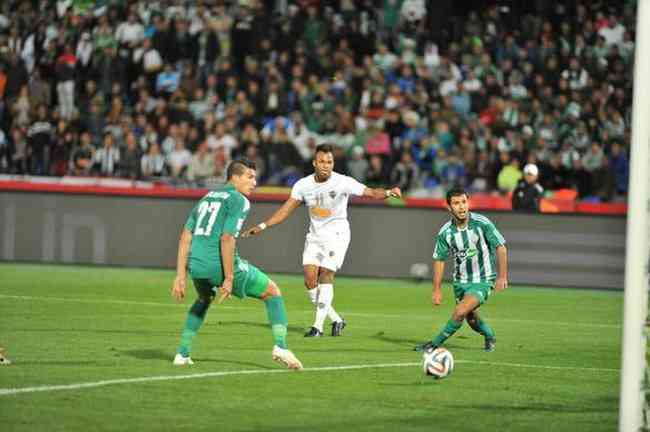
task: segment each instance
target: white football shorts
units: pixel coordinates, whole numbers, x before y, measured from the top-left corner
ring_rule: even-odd
[[[349,229],[341,229],[333,230],[325,234],[316,235],[311,233],[307,234],[304,247],[302,265],[314,265],[328,269],[335,272],[339,270],[343,264],[344,260],[350,241],[350,233]]]

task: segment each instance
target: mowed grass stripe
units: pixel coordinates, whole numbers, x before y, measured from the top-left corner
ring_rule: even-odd
[[[128,378],[62,385],[51,385],[16,388],[0,388],[0,396],[8,396],[26,393],[47,392],[93,388],[115,385],[167,381],[220,377],[238,375],[253,375],[287,373],[301,373],[284,369],[254,369],[252,370],[239,370],[180,375],[170,375],[143,377]],[[540,365],[515,363],[461,360],[457,360],[456,363],[463,364],[483,365],[499,367],[540,369],[547,370],[568,370],[590,372],[620,373],[620,369]],[[389,363],[362,365],[351,365],[305,368],[302,372],[315,372],[338,371],[403,367],[413,367],[421,365],[415,362]]]
[[[127,305],[140,306],[171,307],[177,308],[181,307],[187,309],[188,304],[149,302],[109,299],[89,299],[40,296],[21,296],[0,294],[0,298],[8,299],[32,301],[52,301],[101,304]],[[585,327],[621,329],[621,324],[608,324],[577,322],[526,320],[490,317],[490,321],[519,323],[522,324],[531,324]],[[415,319],[430,320],[432,316],[426,315],[419,315],[381,314],[354,312],[344,312],[348,316],[403,319],[404,318]],[[234,309],[238,310],[255,309],[259,309],[254,307],[240,306],[217,305],[221,309]],[[290,312],[297,313],[313,313],[313,310],[294,309]]]

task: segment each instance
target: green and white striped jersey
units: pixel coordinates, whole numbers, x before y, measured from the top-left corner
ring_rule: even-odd
[[[506,243],[504,238],[491,221],[487,217],[470,211],[467,226],[463,229],[458,229],[452,219],[444,224],[437,235],[433,256],[434,260],[445,261],[451,252],[454,259],[454,273],[453,280],[457,283],[472,283],[491,282],[495,280],[497,273],[495,251],[498,246]]]

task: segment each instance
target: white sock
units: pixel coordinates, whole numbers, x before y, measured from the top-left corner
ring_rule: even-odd
[[[334,289],[332,284],[321,284],[319,286],[321,293],[326,292],[326,297],[329,298],[329,307],[327,313],[328,316],[332,322],[338,322],[343,320],[338,313],[337,313],[333,307]]]
[[[316,307],[316,315],[315,320],[313,326],[322,332],[325,319],[328,315],[328,312],[331,305],[333,294],[333,290],[328,288],[322,289],[327,285],[319,285],[318,291],[318,295]],[[330,288],[333,285],[329,285]]]
[[[309,298],[312,304],[315,305],[317,304],[318,290],[318,288],[314,288],[312,289],[308,289],[307,292]]]

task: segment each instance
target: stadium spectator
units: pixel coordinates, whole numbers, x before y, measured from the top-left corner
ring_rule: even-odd
[[[82,176],[90,175],[93,164],[95,149],[92,143],[92,137],[90,133],[86,131],[81,134],[80,139],[80,143],[72,150],[71,161],[71,169],[73,175]]]
[[[520,163],[518,159],[510,157],[508,153],[504,151],[501,159],[503,166],[498,175],[497,180],[497,185],[499,190],[504,193],[513,192],[519,181],[522,177],[522,172],[520,169]]]
[[[181,138],[193,154],[206,137],[217,166],[251,150],[267,169],[263,180],[285,185],[309,171],[315,145],[328,142],[336,145],[338,166],[362,167],[354,146],[370,144],[361,158],[376,171],[372,176],[387,182],[407,151],[428,180],[414,186],[411,192],[434,196],[451,181],[461,177],[473,193],[498,191],[497,178],[503,167],[499,161],[503,152],[525,164],[532,153],[540,171],[540,183],[547,189],[571,186],[607,199],[618,199],[626,192],[635,27],[632,8],[621,1],[592,3],[576,2],[559,9],[537,2],[525,8],[532,14],[518,16],[519,7],[503,10],[491,4],[452,16],[428,10],[423,0],[386,2],[378,9],[368,8],[365,2],[299,2],[283,8],[257,0],[192,5],[172,0],[165,9],[141,0],[112,3],[110,7],[92,7],[84,2],[61,8],[61,15],[33,8],[30,2],[12,11],[12,21],[0,31],[0,127],[14,149],[14,131],[23,127],[29,150],[23,158],[30,174],[50,175],[56,136],[42,133],[44,124],[64,119],[74,138],[87,130],[98,148],[107,129],[114,133],[115,145],[124,151],[128,134],[135,133],[141,152],[148,152],[154,142],[166,157]],[[613,175],[616,194],[602,193],[602,183],[577,181],[591,170],[585,157],[593,140],[598,143],[606,160],[600,169]],[[276,118],[283,119],[286,138],[275,135]],[[280,175],[288,162],[296,175]],[[164,169],[157,170],[160,180],[171,182]]]
[[[10,146],[10,142],[4,132],[0,130],[0,173],[6,173],[11,171],[12,165],[12,150]]]
[[[37,119],[32,123],[28,129],[27,134],[29,146],[28,153],[30,156],[30,174],[37,175],[45,175],[49,173],[50,153],[53,137],[53,128],[48,118],[48,111],[46,105],[40,105],[37,110]]]
[[[539,174],[538,167],[534,164],[528,164],[524,166],[523,172],[524,178],[518,182],[517,186],[513,192],[512,197],[512,206],[513,210],[525,212],[539,212],[540,208],[540,200],[543,194],[543,189],[539,183],[537,182]]]
[[[418,184],[419,178],[419,167],[414,163],[412,155],[408,152],[403,152],[401,159],[394,167],[391,173],[390,184],[400,188],[403,192],[408,191]]]
[[[118,172],[120,161],[120,149],[114,145],[114,138],[112,132],[105,132],[103,136],[103,145],[95,152],[94,159],[94,164],[93,171],[102,176],[115,176]]]
[[[191,153],[187,150],[183,139],[178,139],[175,143],[175,148],[169,154],[166,161],[172,178],[178,179],[185,175],[192,158]]]
[[[133,180],[141,178],[141,161],[142,153],[140,148],[139,148],[136,135],[132,132],[128,132],[125,138],[126,146],[121,159],[121,176]]]
[[[191,160],[188,167],[187,174],[188,180],[201,184],[214,175],[215,169],[215,165],[214,155],[209,150],[207,142],[203,141],[198,147]]]

